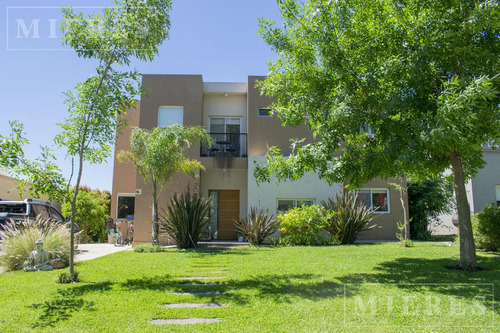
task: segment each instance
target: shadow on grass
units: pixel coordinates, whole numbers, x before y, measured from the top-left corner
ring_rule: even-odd
[[[374,268],[374,273],[350,274],[337,278],[344,284],[350,284],[349,289],[351,296],[361,291],[362,284],[391,284],[402,290],[410,292],[424,292],[430,290],[435,293],[447,296],[463,297],[467,299],[473,299],[480,296],[487,296],[485,303],[490,308],[494,308],[498,314],[500,309],[493,306],[496,298],[497,302],[499,297],[494,295],[494,285],[498,286],[500,282],[500,264],[497,257],[477,257],[477,264],[483,269],[473,272],[449,269],[457,264],[456,260],[450,259],[397,258],[396,260],[384,262]]]
[[[111,289],[113,283],[107,282],[102,283],[77,285],[79,286],[66,289],[59,289],[52,299],[44,302],[31,305],[30,308],[39,310],[42,312],[37,320],[32,326],[32,328],[39,328],[54,327],[58,322],[67,320],[71,317],[73,313],[83,310],[88,311],[93,311],[94,301],[87,301],[82,298],[86,293],[95,292],[103,292]]]

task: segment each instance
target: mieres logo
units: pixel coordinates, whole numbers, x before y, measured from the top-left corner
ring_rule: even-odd
[[[6,16],[7,28],[6,32],[7,50],[12,51],[52,51],[71,50],[71,48],[63,44],[61,40],[63,35],[61,31],[62,13],[62,7],[7,7]],[[71,7],[77,12],[85,15],[102,13],[103,7]]]

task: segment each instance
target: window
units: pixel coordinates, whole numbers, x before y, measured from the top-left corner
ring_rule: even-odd
[[[258,111],[258,116],[261,117],[271,117],[271,109],[267,108],[259,108]]]
[[[389,213],[389,193],[388,189],[362,189],[358,191],[358,202],[362,202],[367,206],[373,208],[374,212],[385,213]]]
[[[301,207],[302,205],[306,205],[306,206],[315,204],[313,199],[278,199],[277,202],[277,208],[278,212],[285,212],[295,207]]]
[[[36,217],[39,217],[48,219],[50,216],[46,206],[38,204],[33,204],[32,206]]]
[[[240,124],[241,120],[240,118],[226,117],[225,118],[221,117],[210,117],[210,133],[217,133],[240,134]]]
[[[49,207],[48,206],[51,217],[51,219],[56,221],[59,222],[63,222],[64,220],[63,216],[55,209],[53,207]]]
[[[369,137],[373,137],[375,134],[375,133],[371,128],[369,124],[363,124],[361,128],[362,131],[367,133]]]
[[[123,219],[132,220],[134,219],[135,205],[135,195],[133,194],[118,194],[117,207],[117,219]]]
[[[172,123],[183,124],[183,106],[158,106],[158,118],[157,127],[166,127]]]
[[[496,201],[499,205],[500,203],[500,185],[496,185],[495,187],[496,195]]]

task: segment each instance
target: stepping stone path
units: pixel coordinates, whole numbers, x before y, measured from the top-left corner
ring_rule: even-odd
[[[226,304],[222,303],[175,303],[171,304],[165,304],[164,306],[167,308],[217,308],[226,306]]]
[[[159,325],[170,324],[185,324],[183,325],[189,324],[210,323],[215,323],[220,322],[221,318],[187,318],[185,319],[157,319],[150,321],[150,323]]]
[[[150,321],[151,324],[160,325],[174,324],[177,325],[184,325],[204,323],[216,323],[221,321],[221,318],[187,318],[183,319],[155,319]],[[219,308],[224,307],[228,304],[222,303],[215,303],[176,303],[164,304],[165,308],[177,309],[188,308]],[[199,264],[192,266],[194,268],[204,268],[219,269],[212,271],[197,271],[197,273],[217,274],[224,273],[228,273],[228,267],[221,265]],[[206,291],[201,292],[174,292],[175,295],[196,296],[212,296],[223,295],[225,292]],[[187,277],[179,277],[180,280],[204,280],[223,279],[227,277],[223,276],[189,276]],[[224,284],[208,282],[207,283],[195,282],[191,282],[181,282],[180,285],[185,287],[188,286],[220,286]]]

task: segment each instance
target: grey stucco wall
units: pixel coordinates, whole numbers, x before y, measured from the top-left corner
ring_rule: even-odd
[[[483,157],[487,164],[483,169],[479,170],[478,174],[472,180],[472,188],[474,197],[474,201],[473,205],[475,213],[481,212],[485,205],[496,202],[495,186],[500,184],[500,149],[494,150],[489,149],[484,151]]]

